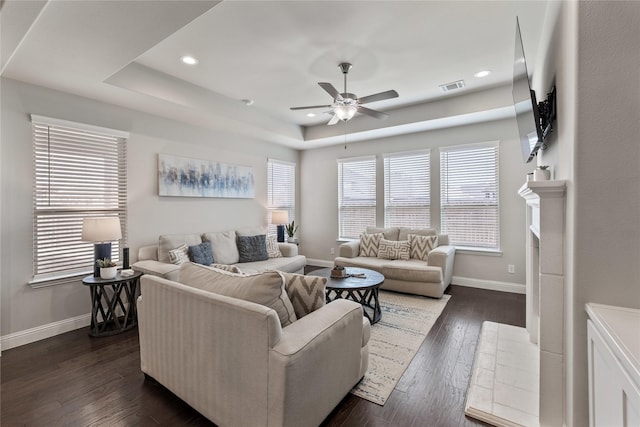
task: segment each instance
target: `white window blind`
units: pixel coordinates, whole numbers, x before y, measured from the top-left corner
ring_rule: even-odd
[[[339,229],[339,237],[347,239],[352,238],[359,238],[361,233],[365,232],[366,226],[376,226],[376,158],[372,157],[367,157],[338,160],[338,187]]]
[[[498,142],[441,148],[440,158],[441,178],[441,221],[442,233],[448,234],[451,244],[463,247],[491,249],[499,249],[498,160]]]
[[[292,222],[295,218],[295,186],[296,164],[272,159],[268,159],[268,205],[269,209],[288,210],[289,222]],[[271,210],[268,214],[269,234],[276,234],[276,225],[271,225]]]
[[[403,226],[417,228],[430,227],[430,154],[428,150],[411,153],[402,153],[388,154],[384,156],[384,221],[385,227]]]
[[[34,283],[78,275],[93,270],[93,243],[81,241],[83,218],[90,217],[119,216],[121,224],[123,239],[119,242],[112,242],[112,259],[118,263],[120,256],[120,246],[126,242],[127,216],[126,138],[128,133],[33,115],[32,116],[34,176],[33,205],[33,265]]]

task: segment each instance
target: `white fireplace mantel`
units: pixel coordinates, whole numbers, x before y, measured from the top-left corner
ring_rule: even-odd
[[[526,270],[527,326],[532,342],[537,343],[540,355],[539,419],[541,426],[550,425],[562,425],[564,408],[564,339],[564,327],[565,281],[564,276],[565,203],[566,181],[527,181],[517,193],[527,201],[527,226]]]

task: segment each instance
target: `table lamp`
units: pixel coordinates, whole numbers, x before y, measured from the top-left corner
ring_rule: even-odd
[[[271,223],[277,225],[277,242],[285,242],[284,236],[285,232],[285,224],[289,224],[288,211],[284,210],[273,210],[271,213]]]
[[[122,238],[120,222],[119,217],[95,217],[93,218],[83,218],[82,237],[82,241],[94,242],[94,277],[100,277],[99,267],[96,262],[98,259],[111,258],[111,242]]]

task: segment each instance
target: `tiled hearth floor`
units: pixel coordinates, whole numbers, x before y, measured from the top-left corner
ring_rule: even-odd
[[[497,426],[539,426],[538,412],[539,404],[539,348],[529,340],[529,335],[526,329],[509,325],[484,321],[475,355],[474,365],[465,407],[465,414]]]

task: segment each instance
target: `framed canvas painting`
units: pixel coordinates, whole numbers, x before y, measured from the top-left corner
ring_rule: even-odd
[[[158,180],[159,196],[196,197],[237,198],[255,198],[255,185],[253,167],[243,166],[223,163],[214,161],[188,158],[162,154],[158,154]]]

